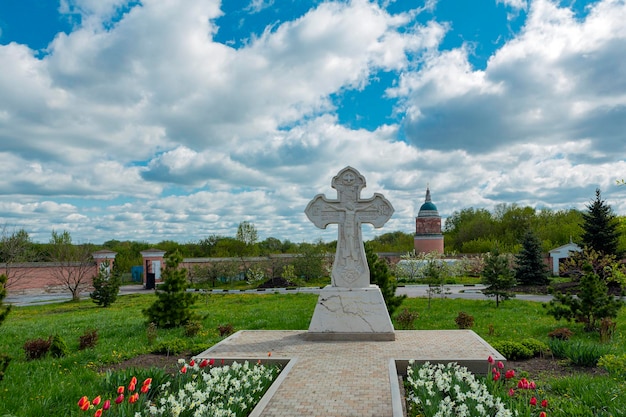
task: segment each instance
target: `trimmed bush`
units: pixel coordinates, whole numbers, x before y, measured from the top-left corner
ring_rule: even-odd
[[[173,355],[177,355],[182,353],[188,350],[190,348],[186,340],[180,339],[172,339],[174,340],[165,341],[158,343],[152,351],[152,353],[158,354]]]
[[[569,340],[573,334],[573,333],[570,329],[566,328],[558,328],[547,334],[552,339],[565,340]]]
[[[89,348],[93,348],[96,346],[98,339],[98,334],[96,329],[86,331],[83,335],[79,336],[79,350],[83,350]]]
[[[217,329],[221,337],[227,336],[233,333],[234,331],[232,324],[228,323],[228,324],[218,326]]]
[[[414,329],[414,321],[419,318],[419,313],[414,311],[409,310],[408,308],[404,308],[396,317],[396,321],[401,329],[405,330]]]
[[[50,350],[51,355],[57,358],[67,356],[70,352],[68,347],[64,339],[58,335],[56,335],[52,338],[52,342],[50,346]]]
[[[544,353],[549,351],[549,346],[541,341],[531,338],[526,338],[528,339],[523,339],[520,343],[529,349],[533,352],[533,356],[540,356]]]
[[[23,346],[26,356],[27,360],[32,360],[41,358],[45,356],[49,352],[52,341],[52,337],[46,339],[39,338],[26,341]]]
[[[184,326],[184,335],[187,337],[193,337],[197,335],[200,331],[202,328],[202,323],[198,321],[194,320],[189,322]]]
[[[615,377],[622,378],[626,378],[626,353],[619,356],[612,354],[608,354],[600,357],[598,361],[597,365],[605,369],[611,375]]]
[[[527,359],[531,358],[535,356],[532,350],[527,347],[520,342],[510,341],[498,341],[491,343],[491,346],[499,352],[509,360],[518,360]]]
[[[455,319],[455,323],[456,323],[458,328],[461,329],[468,329],[474,326],[474,317],[465,312],[461,311],[461,313],[460,311]]]

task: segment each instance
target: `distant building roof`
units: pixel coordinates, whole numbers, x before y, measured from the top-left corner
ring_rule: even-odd
[[[440,217],[436,206],[432,202],[430,192],[430,190],[427,186],[425,201],[420,208],[418,213],[418,217]]]

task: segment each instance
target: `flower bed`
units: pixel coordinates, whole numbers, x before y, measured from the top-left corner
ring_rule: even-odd
[[[78,401],[78,408],[95,417],[107,416],[116,417],[143,417],[152,416],[193,417],[214,416],[243,417],[250,413],[280,372],[280,367],[275,365],[266,366],[259,363],[252,365],[247,362],[228,365],[214,366],[214,360],[203,360],[199,362],[192,360],[188,363],[181,358],[179,372],[156,387],[152,386],[153,378],[146,378],[139,387],[137,377],[132,377],[128,384],[120,386],[110,398],[104,400],[105,396],[97,396],[91,400],[86,395]]]

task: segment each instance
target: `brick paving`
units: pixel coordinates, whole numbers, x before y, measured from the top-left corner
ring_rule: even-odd
[[[392,399],[395,395],[390,375],[390,361],[398,364],[398,372],[405,373],[407,361],[411,359],[422,362],[457,362],[476,372],[487,372],[487,356],[504,361],[503,357],[483,340],[470,330],[434,330],[430,331],[396,331],[396,341],[311,341],[306,339],[306,331],[240,331],[202,353],[197,358],[207,358],[243,361],[266,361],[271,351],[270,359],[284,362],[291,360],[291,365],[281,375],[282,381],[259,415],[265,417],[323,416],[328,417],[395,417],[402,414]]]

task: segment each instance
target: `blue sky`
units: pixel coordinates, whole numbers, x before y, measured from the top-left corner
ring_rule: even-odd
[[[262,239],[272,236],[297,242],[336,239],[336,228],[317,229],[305,218],[304,207],[318,192],[334,198],[330,178],[347,165],[357,168],[368,180],[362,197],[382,192],[395,207],[395,214],[382,230],[364,226],[364,237],[400,230],[411,233],[428,184],[442,217],[468,207],[492,209],[500,203],[558,210],[586,207],[598,186],[617,214],[626,215],[626,189],[614,183],[626,175],[626,3],[622,0],[556,2],[547,0],[314,1],[288,0],[214,1],[206,0],[0,0],[0,222],[9,231],[23,227],[36,241],[48,241],[52,230],[68,230],[76,242],[102,242],[110,239],[195,241],[213,234],[234,236],[240,221],[252,221]]]

